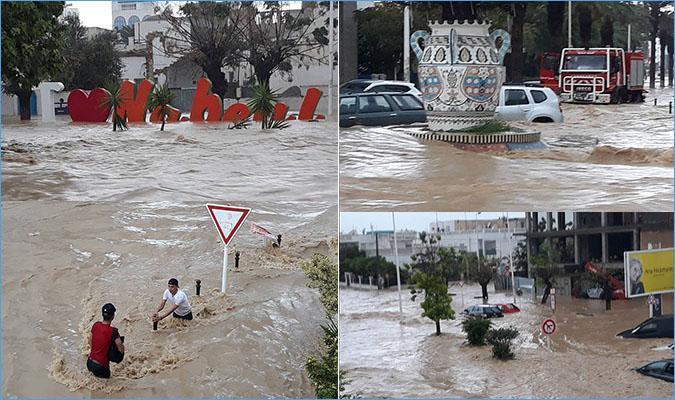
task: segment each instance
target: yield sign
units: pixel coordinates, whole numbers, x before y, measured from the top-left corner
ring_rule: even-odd
[[[227,246],[247,217],[251,210],[250,208],[244,208],[238,207],[207,204],[207,208],[214,223],[225,245]]]

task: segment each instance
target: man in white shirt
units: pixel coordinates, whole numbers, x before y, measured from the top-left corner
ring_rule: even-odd
[[[164,292],[162,300],[157,311],[152,318],[154,323],[167,317],[172,314],[174,318],[177,318],[187,320],[192,320],[193,316],[191,310],[191,306],[185,293],[179,289],[177,278],[171,278],[168,282],[168,289]],[[167,312],[162,315],[160,313],[165,307],[167,300],[170,302]]]

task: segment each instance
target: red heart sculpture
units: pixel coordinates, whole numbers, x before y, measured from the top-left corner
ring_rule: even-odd
[[[69,114],[73,122],[106,122],[111,112],[111,106],[102,105],[109,95],[107,90],[100,88],[96,88],[88,93],[80,89],[73,90],[69,95],[67,101]]]

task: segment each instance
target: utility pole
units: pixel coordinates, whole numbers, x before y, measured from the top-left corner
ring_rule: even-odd
[[[403,53],[404,58],[403,63],[404,77],[404,81],[410,82],[410,6],[406,5],[404,9],[404,28],[403,37],[404,35],[403,46],[404,46]]]
[[[334,83],[333,70],[334,69],[333,44],[334,29],[333,25],[333,1],[331,0],[329,2],[329,48],[328,52],[330,75],[328,91],[328,115],[333,116],[333,87]]]
[[[398,291],[399,313],[401,323],[403,319],[402,310],[401,285],[400,276],[400,266],[398,252],[397,240],[395,220],[394,214],[392,211],[392,220],[394,235],[394,239],[395,259],[396,263],[397,281]]]
[[[568,1],[568,47],[572,47],[572,0]]]

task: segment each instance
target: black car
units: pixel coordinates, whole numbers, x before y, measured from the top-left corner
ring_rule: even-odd
[[[408,124],[419,122],[426,122],[426,114],[423,103],[414,95],[405,93],[360,93],[358,94],[346,95],[340,96],[339,123],[339,127],[350,127],[356,125],[378,126]]]
[[[497,306],[491,305],[475,305],[467,308],[463,311],[463,314],[472,317],[490,318],[493,317],[502,317],[504,316],[501,310]]]
[[[616,335],[625,338],[674,338],[673,325],[673,315],[666,315],[664,316],[654,317],[647,320],[642,323],[635,328],[623,331]]]
[[[671,382],[675,381],[674,380],[673,359],[665,359],[647,364],[642,367],[636,369],[636,371],[642,374],[660,379]]]

